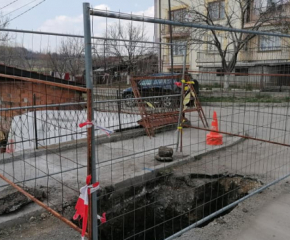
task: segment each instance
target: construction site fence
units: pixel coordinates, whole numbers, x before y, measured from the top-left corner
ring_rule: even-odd
[[[94,211],[89,207],[89,227],[87,235],[90,240],[102,239],[111,240],[172,239],[195,227],[203,227],[212,220],[221,216],[246,199],[251,202],[254,195],[287,178],[290,172],[289,151],[290,144],[289,111],[290,107],[289,76],[288,66],[284,60],[287,47],[283,48],[280,61],[274,53],[265,54],[268,62],[259,55],[251,54],[254,59],[263,61],[251,68],[247,58],[230,73],[221,69],[220,59],[212,51],[197,54],[198,60],[193,64],[189,56],[194,50],[192,45],[188,44],[188,55],[184,54],[184,44],[170,42],[166,34],[156,42],[115,38],[108,36],[97,37],[92,33],[95,26],[90,29],[91,37],[84,42],[83,36],[76,35],[5,29],[11,36],[0,43],[1,50],[0,107],[1,154],[0,159],[0,192],[11,186],[76,230],[81,232],[81,221],[73,221],[74,207],[80,194],[79,189],[86,185],[86,176],[95,171],[100,188],[93,196],[97,205]],[[142,23],[232,32],[289,38],[288,34],[234,29],[217,26],[202,26],[198,24],[174,22],[164,19],[156,19],[113,12],[94,10],[88,7],[84,9],[94,22],[96,16],[117,19],[115,23],[119,30],[126,20],[132,25],[135,20]],[[188,88],[192,81],[183,81],[185,94],[162,92],[150,87],[145,91],[137,88],[141,96],[136,98],[131,88],[131,78],[137,76],[152,83],[157,72],[172,72],[182,74],[184,69],[199,85],[195,93]],[[118,49],[124,49],[126,43],[138,45],[136,58],[130,61],[126,56],[116,56],[108,46],[109,42]],[[92,47],[92,58],[88,60],[88,54],[84,54],[84,47]],[[106,212],[106,222],[99,221],[95,213],[101,216]],[[9,214],[13,206],[0,214]],[[229,82],[229,87],[225,89],[225,81]],[[195,232],[197,239],[202,233]],[[254,52],[260,52],[257,45]],[[90,126],[81,128],[80,124]],[[201,120],[206,119],[208,126]],[[106,21],[107,28],[111,21]]]

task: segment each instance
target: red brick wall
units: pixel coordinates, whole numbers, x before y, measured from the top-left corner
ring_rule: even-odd
[[[36,98],[36,105],[42,105],[63,103],[70,102],[77,102],[81,101],[81,92],[73,90],[62,88],[50,86],[43,84],[26,82],[14,81],[0,81],[0,108],[6,108],[26,106],[33,106],[33,99],[34,93]],[[0,111],[0,131],[8,132],[10,128],[11,119],[16,115],[23,114],[27,110],[16,110],[12,111]],[[51,110],[59,110],[58,106],[53,108],[44,108]],[[77,107],[70,107],[70,109],[75,108]],[[69,109],[67,108],[60,108],[63,109]],[[42,108],[37,110],[43,110]]]

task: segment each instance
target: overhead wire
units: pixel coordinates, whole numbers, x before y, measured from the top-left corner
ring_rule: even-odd
[[[41,4],[47,0],[42,0],[42,1],[31,7],[25,11],[19,14],[15,17],[10,20],[10,22],[21,16],[30,11],[33,10],[33,9]],[[10,12],[4,15],[5,16],[11,14],[11,13],[16,11],[38,0],[34,0],[30,2]]]
[[[12,13],[24,7],[25,7],[34,2],[38,0],[34,0],[30,1],[30,2],[26,4],[21,6],[21,7],[15,9],[9,12],[2,16],[4,17],[11,14]]]
[[[18,1],[20,0],[15,0],[6,5],[1,8],[0,9],[1,10],[9,6]]]
[[[44,0],[40,2],[27,10],[20,14],[10,20],[11,21],[21,16],[30,11],[44,2],[46,1]]]

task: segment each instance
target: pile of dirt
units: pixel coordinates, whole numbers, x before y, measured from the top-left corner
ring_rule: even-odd
[[[0,215],[5,214],[7,214],[16,211],[20,209],[33,201],[24,195],[14,188],[10,186],[8,186],[0,192]],[[45,197],[45,193],[39,189],[34,189],[26,187],[22,188],[27,192],[34,196],[36,198],[42,201]]]

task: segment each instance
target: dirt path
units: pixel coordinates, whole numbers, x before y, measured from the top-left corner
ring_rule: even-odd
[[[278,185],[274,186],[259,194],[241,203],[232,211],[226,215],[216,219],[205,227],[194,229],[182,235],[178,240],[271,240],[275,239],[284,240],[289,239],[290,230],[289,217],[290,185],[288,181],[284,181]]]
[[[0,240],[18,240],[20,239],[27,240],[81,240],[80,234],[65,224],[61,221],[51,215],[46,213],[44,215],[43,213],[32,217],[22,224],[18,224],[8,229],[0,231]],[[71,211],[67,211],[65,215],[71,215]]]

